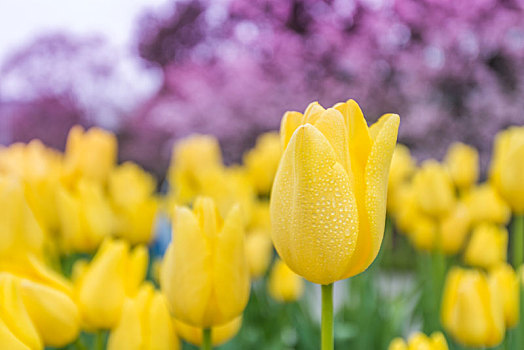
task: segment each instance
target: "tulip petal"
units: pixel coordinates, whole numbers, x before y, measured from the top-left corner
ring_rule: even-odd
[[[306,124],[297,129],[283,155],[274,183],[270,206],[272,221],[272,237],[279,254],[292,270],[314,283],[328,284],[340,279],[344,274],[354,250],[358,232],[358,215],[356,203],[348,175],[342,165],[336,161],[335,152],[323,134],[312,125]]]
[[[19,350],[32,350],[16,337],[9,329],[0,317],[0,349]]]
[[[399,123],[399,116],[394,114],[389,114],[380,118],[376,125],[371,126],[374,131],[370,132],[374,141],[366,164],[364,177],[366,182],[365,187],[365,203],[359,202],[359,221],[360,225],[357,243],[355,253],[348,271],[347,277],[355,275],[365,270],[373,261],[376,257],[380,249],[384,232],[388,179],[389,169],[397,138]],[[363,203],[366,207],[361,207]]]
[[[205,316],[207,305],[201,300],[209,300],[212,289],[212,279],[210,274],[212,261],[211,248],[208,241],[201,231],[196,216],[186,207],[177,207],[175,211],[174,220],[172,249],[168,251],[168,255],[164,263],[161,284],[163,289],[171,303],[175,317],[187,323],[197,325],[201,324]]]
[[[298,127],[302,124],[303,120],[303,115],[298,112],[292,111],[285,113],[281,122],[280,130],[281,140],[281,145],[283,150],[286,148],[293,134]]]
[[[143,339],[143,334],[140,311],[136,302],[131,299],[126,299],[122,309],[120,320],[117,326],[111,331],[107,347],[108,350],[119,350],[123,349],[130,350],[139,350],[143,349],[142,345]]]
[[[213,269],[214,289],[213,293],[216,304],[217,312],[209,312],[216,319],[209,325],[223,324],[231,320],[241,313],[248,301],[250,284],[248,267],[245,254],[243,222],[239,206],[233,206],[225,220],[223,228],[217,238],[214,255]]]

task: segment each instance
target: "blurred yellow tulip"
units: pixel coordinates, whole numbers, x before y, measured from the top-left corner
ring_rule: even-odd
[[[194,202],[193,211],[186,207],[176,207],[173,220],[173,239],[165,255],[161,273],[161,286],[169,301],[174,317],[185,323],[203,328],[207,328],[226,323],[241,314],[248,301],[250,285],[248,267],[245,253],[243,220],[238,206],[233,207],[223,221],[213,200],[206,197],[200,197]]]
[[[449,271],[446,281],[442,300],[441,315],[442,324],[446,330],[455,340],[464,345],[472,347],[489,347],[497,345],[503,340],[505,332],[503,307],[497,289],[490,288],[487,278],[484,273],[477,270],[467,270],[455,267]]]
[[[413,180],[415,189],[420,207],[426,214],[438,218],[444,217],[454,208],[455,200],[455,195],[452,181],[449,175],[442,165],[433,160],[428,160],[423,163],[420,169],[416,172]]]
[[[2,319],[2,317],[0,314],[0,349],[19,350],[33,350],[25,344],[18,338],[10,330]]]
[[[508,204],[502,199],[493,186],[489,183],[486,183],[474,188],[464,197],[464,201],[467,206],[471,216],[472,222],[475,225],[485,222],[503,225],[507,224],[511,215],[511,210]]]
[[[115,135],[108,131],[95,127],[91,128],[85,132],[82,126],[76,125],[69,131],[65,153],[64,164],[64,174],[65,180],[69,183],[75,183],[78,178],[86,178],[92,181],[100,183],[105,183],[109,174],[115,165],[117,157],[117,141]]]
[[[407,182],[415,171],[416,166],[416,162],[411,156],[409,148],[401,144],[397,144],[392,157],[388,181],[388,187],[387,208],[388,212],[395,213],[397,212],[398,208],[403,203],[395,201],[396,193],[400,186]]]
[[[119,350],[123,349],[130,350],[178,350],[180,345],[174,331],[166,300],[164,295],[155,291],[153,287],[149,283],[145,283],[140,289],[135,298],[128,298],[124,303],[120,319],[117,325],[111,332],[108,341],[108,350]]]
[[[463,202],[459,201],[448,215],[441,220],[439,230],[443,252],[447,254],[454,254],[458,253],[464,245],[464,243],[468,235],[470,228],[470,215],[467,207]]]
[[[118,323],[126,295],[133,297],[146,274],[148,255],[145,246],[138,246],[130,252],[128,242],[108,239],[100,247],[92,261],[75,282],[77,291],[77,299],[85,325],[90,329],[108,329],[113,327]]]
[[[435,332],[429,337],[422,333],[418,332],[409,337],[408,345],[402,338],[396,338],[392,340],[387,350],[448,350],[447,342],[444,336],[441,332]]]
[[[439,240],[439,235],[437,223],[429,217],[424,215],[422,215],[415,218],[410,232],[408,232],[408,236],[416,249],[424,251],[430,251],[437,248],[437,244],[443,244]]]
[[[149,243],[152,238],[154,227],[154,223],[159,205],[159,200],[155,197],[156,184],[154,178],[137,165],[130,162],[126,162],[116,168],[109,176],[109,194],[115,210],[117,218],[117,225],[116,234],[120,237],[127,239],[131,244]]]
[[[519,308],[520,302],[519,279],[516,273],[510,265],[505,263],[501,263],[491,270],[489,274],[489,282],[492,289],[498,288],[498,294],[501,300],[503,306],[505,323],[508,328],[514,327],[519,321]]]
[[[507,256],[508,234],[507,230],[503,227],[491,224],[482,224],[474,228],[471,238],[466,248],[464,255],[464,260],[468,265],[482,267],[488,269],[506,261]]]
[[[511,207],[514,212],[519,215],[524,214],[524,125],[517,127],[511,127],[504,131],[498,133],[495,139],[493,152],[493,156],[490,171],[490,179],[501,195]]]
[[[268,290],[271,297],[276,300],[282,302],[292,302],[298,300],[302,295],[304,291],[304,280],[290,269],[281,259],[277,259],[274,264],[271,271],[268,284]]]
[[[57,190],[57,202],[61,228],[60,233],[62,236],[64,248],[69,251],[91,252],[95,250],[105,238],[109,236],[114,232],[115,222],[114,214],[112,210],[108,199],[100,183],[95,182],[84,179],[80,179],[76,185],[76,189],[72,191],[61,185]]]
[[[280,256],[293,271],[312,282],[326,285],[355,275],[365,270],[375,260],[381,245],[384,231],[388,174],[391,158],[395,147],[399,123],[399,115],[391,114],[382,116],[377,123],[368,128],[364,115],[355,101],[349,100],[326,110],[317,103],[310,104],[304,114],[290,111],[284,115],[281,125],[281,137],[284,150],[273,186],[270,204],[273,242]]]
[[[461,190],[466,190],[473,186],[478,179],[479,173],[479,161],[478,152],[474,147],[458,142],[457,142],[450,145],[446,154],[444,162],[457,188]]]
[[[255,147],[244,154],[243,163],[244,163],[250,178],[259,195],[268,195],[270,191],[279,162],[282,150],[279,133],[271,132],[262,134],[258,138]]]
[[[262,230],[256,230],[249,233],[246,237],[245,245],[247,261],[249,268],[250,275],[252,279],[258,279],[264,275],[271,261],[273,250],[273,246],[269,232],[266,232]]]
[[[72,299],[64,293],[58,290],[27,280],[21,280],[21,293],[24,304],[29,315],[33,323],[41,337],[45,345],[55,347],[62,347],[72,342],[78,337],[80,330],[80,316],[78,308]]]
[[[5,177],[0,176],[0,260],[8,260],[28,254],[34,254],[42,257],[45,240],[45,234],[42,228],[28,204],[24,195],[23,185],[20,180],[11,176]]]
[[[240,316],[222,325],[212,327],[211,332],[211,337],[213,346],[219,346],[233,338],[238,332],[242,323],[242,317]],[[200,346],[202,342],[202,336],[203,332],[202,328],[197,327],[186,324],[181,321],[175,319],[174,322],[176,331],[179,336],[186,341],[196,346]]]

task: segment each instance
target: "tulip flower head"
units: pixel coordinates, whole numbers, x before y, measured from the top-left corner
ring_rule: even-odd
[[[273,253],[273,246],[269,232],[265,232],[264,230],[256,230],[249,233],[246,237],[246,242],[245,242],[247,262],[249,267],[250,275],[252,279],[256,279],[262,277],[265,273],[271,261]]]
[[[511,210],[509,206],[498,193],[491,183],[485,183],[470,190],[463,199],[468,208],[472,220],[472,224],[489,223],[504,225],[508,223],[511,215]]]
[[[505,262],[507,257],[508,233],[506,228],[491,224],[481,224],[474,229],[470,240],[466,248],[464,255],[464,260],[468,265],[480,267],[487,269],[494,267],[501,263]]]
[[[422,165],[420,169],[415,175],[413,180],[418,199],[419,205],[423,212],[435,218],[441,218],[445,216],[454,208],[455,200],[455,195],[452,180],[445,168],[435,160],[427,160]]]
[[[390,114],[382,116],[377,123],[368,128],[364,115],[355,101],[349,100],[326,110],[317,103],[310,104],[304,114],[290,111],[284,115],[281,125],[281,138],[284,151],[274,181],[270,204],[273,242],[280,256],[294,272],[314,283],[327,284],[353,276],[365,270],[377,256],[383,237],[385,218],[387,186],[390,161],[395,147],[399,122],[398,115]]]
[[[248,301],[250,284],[244,244],[244,229],[243,220],[238,206],[233,207],[223,221],[213,200],[206,197],[198,197],[191,210],[186,207],[176,207],[173,220],[173,239],[166,253],[161,271],[161,287],[168,299],[174,317],[184,323],[198,327],[205,328],[221,325],[230,321],[241,314]]]
[[[240,316],[220,326],[215,326],[211,328],[211,338],[213,346],[219,346],[230,340],[232,338],[237,334],[242,324],[242,317]],[[202,328],[197,327],[186,324],[183,322],[175,319],[174,322],[176,331],[179,336],[186,341],[196,346],[200,346],[202,342]]]
[[[257,191],[261,195],[265,195],[269,194],[281,155],[281,147],[279,133],[270,132],[272,133],[265,133],[258,137],[255,147],[247,152],[244,156],[243,160],[248,172],[249,176]]]
[[[489,273],[489,281],[491,289],[499,289],[497,294],[500,299],[503,306],[505,323],[508,328],[514,327],[519,321],[519,307],[520,303],[519,288],[519,279],[517,274],[509,264],[502,263],[493,268]]]
[[[281,259],[277,259],[274,264],[269,278],[268,291],[272,298],[281,302],[290,302],[298,300],[302,296],[304,289],[304,282],[302,278],[291,270]]]
[[[479,175],[479,164],[478,153],[476,149],[468,145],[458,142],[452,144],[449,148],[444,161],[447,168],[456,187],[461,190],[467,190],[476,183]]]
[[[387,350],[448,350],[447,342],[444,336],[441,332],[435,332],[429,337],[422,333],[417,332],[410,337],[407,343],[401,338],[396,338],[392,340]]]

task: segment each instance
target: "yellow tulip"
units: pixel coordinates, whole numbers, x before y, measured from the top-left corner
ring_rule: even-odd
[[[269,208],[269,201],[258,201],[258,200],[253,203],[252,210],[252,214],[250,218],[250,222],[248,226],[249,230],[258,230],[258,229],[266,231],[269,233],[271,229],[270,213]]]
[[[505,228],[490,224],[483,224],[474,228],[470,241],[467,246],[464,255],[464,260],[468,265],[482,267],[488,269],[506,261],[507,255],[508,233]]]
[[[57,190],[57,201],[60,217],[61,233],[64,244],[66,250],[74,251],[89,252],[95,250],[105,238],[111,235],[114,231],[115,222],[114,215],[107,198],[100,184],[86,179],[80,179],[77,184],[76,190],[70,191],[61,185]]]
[[[447,215],[455,205],[455,197],[453,184],[449,175],[443,167],[437,162],[433,160],[428,160],[423,163],[420,169],[415,175],[413,180],[415,189],[420,207],[426,214],[437,218],[441,218]]]
[[[136,292],[146,273],[148,257],[146,247],[139,246],[130,252],[128,244],[124,241],[106,240],[99,249],[89,266],[76,282],[78,304],[80,308],[86,326],[92,329],[108,329],[114,327],[119,320],[124,301],[126,296],[133,296]]]
[[[168,175],[169,183],[174,193],[176,203],[187,204],[198,195],[204,193],[203,189],[213,185],[215,179],[222,176],[223,163],[219,144],[215,137],[203,135],[193,135],[177,142],[173,148],[171,162]]]
[[[406,234],[412,231],[417,217],[424,216],[418,204],[418,198],[414,186],[410,183],[404,183],[399,185],[397,189],[393,194],[394,201],[399,204],[395,204],[396,211],[392,214],[394,214],[395,223],[398,228],[400,233]]]
[[[0,314],[0,348],[4,349],[17,350],[31,350],[31,348],[25,344],[18,338],[13,334],[2,319]]]
[[[269,194],[281,155],[281,147],[279,133],[269,132],[258,137],[256,144],[254,148],[245,153],[243,160],[248,172],[249,176],[257,191],[261,195]]]
[[[512,127],[497,134],[494,144],[493,155],[490,171],[490,179],[501,195],[511,207],[514,212],[519,215],[524,214],[524,126]]]
[[[384,232],[387,186],[389,167],[396,142],[399,120],[398,115],[390,114],[384,116],[369,128],[360,108],[352,99],[326,110],[317,103],[310,104],[304,114],[290,111],[283,116],[281,127],[281,137],[284,150],[273,186],[270,204],[273,242],[280,256],[293,271],[312,282],[326,285],[355,275],[363,271],[373,262],[380,248]]]
[[[269,233],[262,230],[256,230],[249,233],[246,237],[245,245],[247,261],[249,268],[250,275],[252,279],[258,279],[264,275],[272,258],[273,248],[272,242]]]
[[[457,202],[453,210],[445,217],[441,220],[440,225],[439,232],[441,239],[442,249],[445,254],[456,254],[463,246],[469,232],[470,226],[470,216],[467,206],[462,202]]]
[[[156,184],[154,178],[135,164],[130,162],[126,162],[114,170],[109,177],[109,192],[117,217],[118,222],[117,227],[117,235],[126,239],[132,244],[147,243],[151,240],[154,227],[154,222],[159,205],[159,201],[155,196]]]
[[[85,132],[82,126],[77,125],[72,128],[69,133],[65,152],[64,167],[66,181],[73,183],[79,178],[84,177],[94,182],[105,183],[110,172],[116,164],[117,150],[117,142],[116,137],[112,133],[96,127],[91,128]]]
[[[470,213],[473,224],[479,224],[484,222],[505,225],[508,223],[511,215],[511,210],[508,204],[502,199],[493,186],[489,182],[472,189],[465,197],[464,200]]]
[[[408,232],[408,236],[416,249],[424,251],[430,251],[436,248],[439,243],[439,235],[437,223],[429,217],[424,215],[420,215],[422,216],[415,217],[412,228],[410,232]]]
[[[249,273],[245,254],[243,220],[238,206],[233,207],[223,221],[213,200],[206,197],[200,197],[194,202],[193,211],[185,207],[177,207],[174,214],[173,225],[173,239],[167,250],[161,272],[161,286],[169,301],[174,317],[188,324],[204,328],[223,324],[240,315],[247,303],[249,296]]]
[[[242,317],[240,316],[222,325],[212,327],[211,336],[213,346],[218,346],[228,341],[238,333],[242,323]],[[202,342],[202,335],[203,331],[202,328],[189,325],[175,319],[174,322],[176,331],[179,336],[186,341],[197,346],[200,346]]]
[[[429,337],[424,334],[418,332],[410,336],[408,344],[401,338],[396,338],[392,340],[387,350],[448,350],[447,342],[444,336],[441,332],[435,332]]]
[[[388,191],[387,204],[388,212],[397,213],[398,207],[402,204],[395,201],[395,193],[402,184],[408,181],[414,172],[416,167],[416,162],[411,156],[409,148],[401,144],[397,144],[392,157],[388,181]]]
[[[489,272],[489,281],[491,288],[498,288],[498,294],[501,299],[504,311],[504,316],[506,327],[510,328],[515,326],[519,321],[519,307],[520,303],[519,290],[519,280],[517,275],[511,266],[505,263],[503,263],[498,265]]]
[[[124,303],[122,313],[119,321],[117,325],[111,332],[108,341],[108,350],[118,350],[122,349],[131,350],[178,350],[180,346],[173,330],[173,324],[168,309],[167,302],[161,293],[154,291],[153,287],[149,284],[145,283],[137,294],[135,298],[128,298]]]
[[[27,280],[21,280],[21,292],[22,298],[28,313],[33,323],[40,335],[45,345],[56,347],[62,347],[70,343],[78,337],[80,329],[80,317],[78,308],[72,299],[64,293],[58,290]]]
[[[28,254],[34,254],[42,257],[45,240],[45,234],[29,205],[24,195],[24,191],[22,183],[18,179],[11,177],[0,177],[0,260],[4,259],[8,260]]]
[[[442,301],[441,316],[442,323],[447,332],[461,344],[472,347],[490,347],[499,344],[503,339],[505,333],[503,308],[496,289],[490,288],[487,278],[482,272],[475,270],[465,270],[454,266],[450,271],[446,280]]]
[[[478,151],[471,146],[458,142],[451,145],[448,149],[444,162],[454,182],[456,187],[462,190],[467,190],[476,183],[479,175],[479,166]]]
[[[0,317],[15,337],[31,349],[43,349],[43,342],[24,304],[21,294],[19,280],[14,276],[5,272],[0,274]]]
[[[298,300],[302,295],[304,291],[304,282],[302,278],[291,270],[281,259],[277,259],[274,264],[271,271],[268,284],[268,290],[271,297],[276,300],[282,302],[292,302]]]

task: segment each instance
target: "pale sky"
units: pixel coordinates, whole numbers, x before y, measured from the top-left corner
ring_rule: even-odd
[[[128,49],[133,34],[137,17],[145,8],[168,9],[167,4],[172,2],[167,0],[0,0],[0,63],[4,60],[8,54],[19,47],[27,45],[30,41],[40,34],[62,30],[81,35],[102,34],[108,39],[109,43],[123,49]]]

